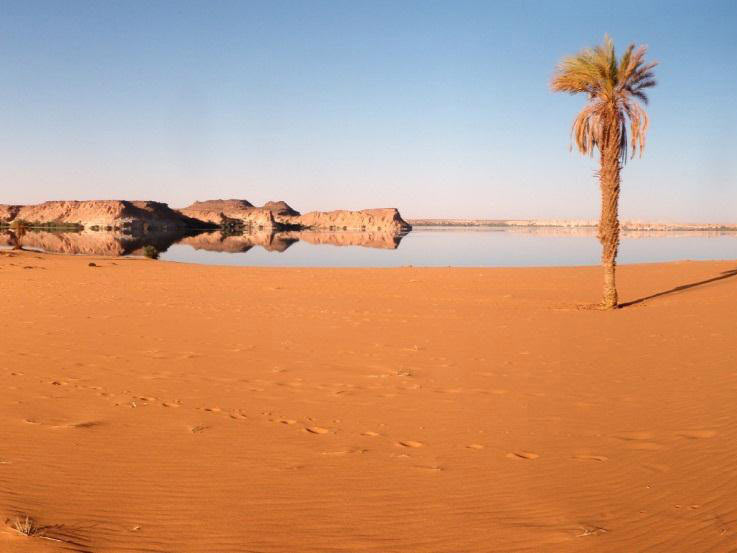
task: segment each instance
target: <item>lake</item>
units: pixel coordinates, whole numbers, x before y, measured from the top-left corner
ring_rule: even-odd
[[[370,267],[435,266],[484,267],[509,266],[594,265],[599,263],[600,248],[593,229],[481,227],[459,228],[418,227],[402,237],[368,232],[257,232],[252,234],[226,235],[219,232],[166,233],[146,234],[139,236],[102,232],[27,232],[21,239],[24,248],[57,253],[96,255],[143,255],[144,246],[153,245],[160,254],[160,260],[217,265],[315,267]],[[737,259],[737,232],[694,231],[670,232],[633,231],[623,233],[619,259],[621,263],[657,262],[679,260]],[[10,247],[13,237],[6,232],[0,235],[0,247]]]

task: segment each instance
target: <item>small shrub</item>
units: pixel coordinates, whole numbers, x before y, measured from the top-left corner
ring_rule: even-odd
[[[160,254],[160,253],[156,247],[152,245],[146,245],[143,249],[143,255],[148,258],[153,259],[158,259]]]
[[[23,518],[17,517],[12,527],[19,533],[31,537],[40,537],[44,536],[45,529],[37,524],[36,522],[27,515]]]

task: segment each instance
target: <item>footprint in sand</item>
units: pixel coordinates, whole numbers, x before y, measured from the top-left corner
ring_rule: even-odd
[[[522,451],[515,452],[511,452],[506,455],[507,458],[514,459],[534,460],[540,457],[540,455],[532,452]]]
[[[332,451],[325,451],[321,452],[321,455],[328,456],[344,456],[344,455],[357,453],[362,454],[369,452],[367,449],[353,448],[355,449],[342,450]]]
[[[293,425],[297,423],[297,421],[293,419],[280,419],[278,422],[282,424],[289,425]]]
[[[412,448],[419,448],[424,446],[425,445],[421,442],[412,440],[403,440],[405,441],[400,441],[399,440],[398,445],[405,447]]]
[[[372,431],[367,431],[362,433],[363,436],[374,437],[378,437],[380,434],[376,432]]]
[[[231,419],[240,420],[245,420],[248,418],[246,414],[242,411],[239,409],[230,412],[229,415]]]
[[[189,427],[189,431],[192,433],[199,433],[204,431],[208,429],[209,427],[205,425],[195,425]]]
[[[572,459],[584,461],[592,461],[603,462],[608,461],[608,457],[599,455],[583,454],[577,454],[572,456]]]
[[[484,448],[484,446],[480,444],[474,444],[476,443],[465,446],[467,449],[480,450]]]
[[[706,439],[711,438],[717,435],[717,431],[711,430],[689,430],[685,431],[681,431],[676,433],[678,436],[689,439]]]
[[[51,426],[55,429],[70,428],[91,428],[99,426],[102,424],[100,421],[82,421],[80,422],[63,424],[61,425]]]
[[[314,434],[318,434],[320,435],[329,433],[328,429],[317,426],[313,426],[309,427],[305,427],[305,430],[310,433]]]
[[[657,450],[662,449],[662,445],[658,443],[649,441],[654,437],[652,432],[644,431],[629,431],[627,432],[623,432],[613,435],[614,438],[627,442],[627,448],[637,450]]]
[[[179,403],[175,402],[168,402],[166,401],[161,404],[163,407],[172,408],[179,408],[181,405]]]

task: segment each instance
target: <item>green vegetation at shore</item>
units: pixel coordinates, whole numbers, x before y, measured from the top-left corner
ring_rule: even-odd
[[[20,220],[16,219],[11,222],[0,221],[0,229],[12,229],[21,227],[28,230],[67,231],[65,232],[76,231],[80,231],[84,229],[83,225],[78,223],[58,222],[50,222],[28,221]]]

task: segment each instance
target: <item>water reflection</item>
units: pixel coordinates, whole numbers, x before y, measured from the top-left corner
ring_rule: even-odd
[[[180,243],[198,250],[238,253],[246,252],[256,245],[270,252],[283,252],[297,242],[301,241],[315,245],[352,246],[385,249],[397,249],[404,235],[368,231],[342,232],[316,231],[288,231],[272,233],[265,231],[232,235],[220,232],[206,232],[190,237],[182,239]]]
[[[367,267],[434,266],[474,267],[519,266],[594,265],[599,264],[600,250],[595,228],[525,227],[482,227],[460,228],[416,227],[407,235],[376,232],[286,231],[278,232],[225,233],[218,231],[188,231],[150,232],[138,234],[89,231],[68,232],[28,231],[23,237],[8,230],[0,230],[0,248],[12,248],[18,241],[23,248],[57,253],[113,256],[161,254],[160,259],[168,261],[222,265],[291,267]],[[692,259],[737,259],[737,231],[624,231],[620,253],[620,263],[653,262]],[[324,247],[328,245],[353,247]]]
[[[91,231],[63,231],[29,230],[22,233],[12,230],[6,230],[0,234],[0,246],[15,248],[20,247],[54,253],[78,255],[93,255],[114,256],[143,255],[143,249],[152,246],[157,252],[164,253],[174,244],[182,244],[197,250],[232,253],[244,253],[257,246],[269,252],[283,252],[297,242],[302,241],[317,245],[354,246],[383,249],[397,249],[404,235],[368,231],[362,232],[292,231],[279,232],[261,231],[238,233],[229,233],[221,231],[204,231],[193,229],[172,229],[174,230],[137,233]]]
[[[152,246],[161,252],[165,251],[172,245],[186,236],[199,232],[194,230],[190,231],[183,229],[135,234],[118,232],[78,231],[51,232],[29,229],[20,237],[12,229],[0,234],[0,246],[13,246],[17,244],[26,249],[31,249],[54,253],[59,253],[75,255],[96,255],[113,256],[142,255],[142,251],[145,246]]]

